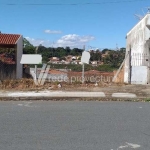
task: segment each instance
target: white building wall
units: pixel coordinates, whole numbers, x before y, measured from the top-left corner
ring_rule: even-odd
[[[131,84],[147,84],[147,67],[145,66],[133,66],[132,69],[132,75]]]
[[[16,79],[19,79],[23,77],[23,67],[21,63],[20,63],[23,52],[23,38],[21,35],[19,39],[17,42],[17,58],[16,62],[17,60],[16,73]]]
[[[142,56],[143,54],[149,56],[150,50],[149,51],[150,45],[150,14],[147,14],[138,24],[127,33],[127,39],[126,54],[128,54],[130,50],[131,50],[131,65],[134,66],[144,66],[146,64],[145,59],[142,59],[138,58],[140,54]],[[125,69],[124,78],[124,82],[129,83],[130,70],[129,69],[129,54],[125,62]],[[136,57],[135,58],[135,59],[132,59],[132,58]],[[137,60],[139,61],[136,61],[136,58]]]

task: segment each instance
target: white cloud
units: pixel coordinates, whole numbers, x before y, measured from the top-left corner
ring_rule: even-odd
[[[65,46],[74,47],[84,47],[82,46],[89,42],[95,39],[93,36],[81,36],[74,34],[68,34],[70,35],[66,35],[62,37],[58,40],[56,42],[54,45],[56,47],[67,47]]]
[[[53,30],[46,30],[43,32],[50,34],[61,34],[62,32],[63,31]]]
[[[48,40],[38,39],[31,38],[29,37],[25,37],[29,42],[35,46],[37,46],[41,44],[46,47],[51,47],[52,42]]]
[[[48,40],[39,39],[35,39],[28,37],[25,38],[29,41],[29,42],[35,46],[39,46],[37,45],[41,44],[46,47],[51,47],[53,45],[55,47],[64,47],[68,46],[72,48],[76,47],[77,48],[83,48],[83,45],[85,45],[89,42],[95,39],[95,37],[91,36],[82,36],[75,34],[70,34],[66,35],[61,37],[61,38],[54,42],[54,43]]]

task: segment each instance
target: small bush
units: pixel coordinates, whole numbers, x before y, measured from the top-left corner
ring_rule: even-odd
[[[145,101],[146,102],[150,102],[150,98],[146,98]]]

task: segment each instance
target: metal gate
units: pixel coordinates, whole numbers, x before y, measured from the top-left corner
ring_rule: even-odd
[[[150,66],[149,68],[150,64],[150,56],[149,54],[141,53],[132,53],[131,56],[131,63],[130,61],[131,65],[131,83],[136,84],[150,84]]]

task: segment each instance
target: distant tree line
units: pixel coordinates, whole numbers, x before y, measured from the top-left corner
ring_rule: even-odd
[[[101,65],[97,67],[92,67],[91,65],[87,65],[85,66],[85,70],[95,69],[101,71],[111,71],[120,66],[124,59],[126,50],[125,48],[121,48],[118,50],[112,50],[108,49],[98,50],[94,51],[93,49],[90,53],[91,55],[90,61],[94,61],[103,62],[103,65]],[[82,55],[83,49],[75,48],[71,49],[70,47],[63,48],[65,47],[59,47],[55,48],[51,47],[45,47],[41,45],[38,48],[37,53],[42,55],[43,60],[43,63],[47,63],[51,57],[57,57],[61,60],[65,60],[65,58],[67,55],[80,56]],[[36,52],[36,47],[33,46],[28,40],[24,38],[24,46],[23,53],[26,54],[35,54]],[[76,71],[81,71],[81,65],[64,65],[54,64],[50,66],[52,66],[57,69],[66,68]]]

